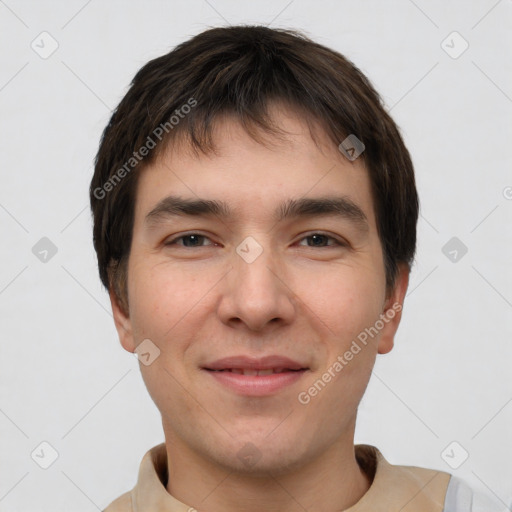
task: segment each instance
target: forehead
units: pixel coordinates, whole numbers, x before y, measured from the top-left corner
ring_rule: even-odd
[[[315,136],[313,140],[309,125],[297,114],[290,110],[275,108],[272,113],[272,118],[280,130],[278,135],[260,132],[256,139],[247,132],[238,120],[227,116],[216,120],[213,132],[214,150],[205,154],[195,152],[184,136],[170,143],[154,162],[141,170],[138,182],[136,202],[136,222],[147,215],[166,196],[177,196],[186,198],[220,200],[229,204],[239,220],[267,214],[275,216],[276,207],[285,201],[330,196],[345,196],[363,210],[370,224],[375,225],[369,178],[362,157],[351,163],[319,126],[312,125]]]

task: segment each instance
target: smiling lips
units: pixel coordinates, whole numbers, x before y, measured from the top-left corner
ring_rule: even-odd
[[[273,355],[258,359],[245,356],[234,356],[220,359],[203,367],[220,383],[239,394],[251,396],[262,396],[272,394],[300,379],[309,368],[286,357]]]
[[[238,368],[229,368],[231,369],[213,370],[211,371],[224,372],[229,372],[244,375],[270,375],[276,373],[281,373],[289,371],[301,371],[299,370],[293,370],[286,368],[272,368],[260,369]]]

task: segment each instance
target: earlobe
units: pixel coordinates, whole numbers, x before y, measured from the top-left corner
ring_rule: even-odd
[[[400,264],[398,270],[393,291],[387,298],[381,315],[381,319],[384,325],[381,331],[381,335],[379,340],[378,349],[378,354],[385,354],[391,351],[394,345],[394,338],[399,326],[401,318],[405,296],[408,286],[410,270],[406,264]]]
[[[135,349],[135,342],[134,344],[131,322],[128,312],[125,312],[123,307],[121,306],[120,301],[113,289],[110,289],[109,294],[116,330],[117,330],[120,342],[124,349],[133,353]]]

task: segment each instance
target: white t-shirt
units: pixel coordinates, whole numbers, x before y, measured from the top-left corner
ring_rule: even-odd
[[[443,512],[510,512],[512,508],[508,508],[506,504],[502,503],[497,499],[471,490],[466,483],[456,477],[452,476],[449,483],[446,494]]]

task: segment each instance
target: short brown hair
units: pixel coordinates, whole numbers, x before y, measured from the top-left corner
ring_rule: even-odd
[[[102,136],[90,189],[90,199],[94,222],[93,237],[101,281],[107,289],[113,289],[127,313],[126,272],[132,237],[137,170],[151,163],[171,139],[186,137],[192,149],[207,152],[213,150],[212,127],[215,120],[226,114],[234,116],[253,138],[257,138],[257,128],[267,132],[277,133],[269,114],[269,105],[275,101],[284,103],[304,115],[304,119],[318,123],[337,146],[349,135],[354,135],[366,145],[362,157],[369,175],[379,237],[382,245],[388,292],[394,284],[399,263],[406,263],[410,267],[415,254],[418,201],[412,162],[397,127],[384,108],[379,96],[363,73],[341,54],[314,42],[298,32],[261,26],[232,26],[207,30],[178,46],[169,53],[150,61],[137,72],[128,91],[114,112]],[[156,147],[147,152],[150,138]],[[146,146],[144,159],[137,152]]]

